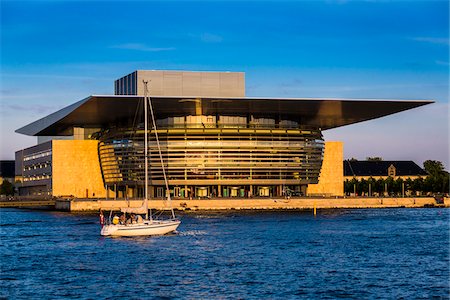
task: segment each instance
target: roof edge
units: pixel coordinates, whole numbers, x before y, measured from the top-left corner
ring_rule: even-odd
[[[94,96],[89,96],[74,103],[46,116],[39,119],[14,131],[17,133],[23,134],[25,135],[34,136],[38,135],[41,130],[40,129],[48,126],[60,120],[65,117],[72,112],[91,99]]]

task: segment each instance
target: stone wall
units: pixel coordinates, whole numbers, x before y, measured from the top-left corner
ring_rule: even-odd
[[[343,161],[343,142],[325,142],[324,155],[323,161],[318,184],[309,184],[307,191],[308,195],[333,196],[343,196],[344,194]]]
[[[106,192],[102,180],[97,147],[99,141],[93,140],[52,140],[52,196],[72,196],[80,198],[101,197],[106,197]]]
[[[172,200],[172,208],[182,210],[219,210],[246,209],[250,210],[311,209],[315,207],[318,209],[342,209],[365,208],[386,208],[403,207],[414,208],[437,205],[435,199],[430,197],[422,198],[309,198],[287,199],[246,199],[242,198],[236,199],[180,200]],[[108,210],[115,210],[119,211],[121,207],[133,207],[135,208],[143,206],[143,200],[104,200],[82,199],[76,199],[72,200],[56,200],[56,208],[60,210],[75,211],[98,211],[99,209]],[[166,210],[170,208],[169,202],[161,200],[149,200],[149,208],[161,210]]]

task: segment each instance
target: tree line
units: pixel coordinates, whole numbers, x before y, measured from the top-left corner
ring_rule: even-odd
[[[6,196],[10,195],[14,195],[15,190],[14,185],[7,180],[5,179],[0,186],[0,195],[6,195]]]
[[[438,161],[428,160],[424,162],[424,169],[429,174],[425,178],[421,177],[413,179],[409,178],[405,179],[399,178],[395,179],[391,177],[387,177],[386,179],[376,179],[372,178],[359,180],[355,178],[344,181],[344,191],[347,195],[351,194],[364,195],[385,195],[398,196],[437,194],[449,194],[449,182],[450,180],[449,173],[445,171],[442,163]]]

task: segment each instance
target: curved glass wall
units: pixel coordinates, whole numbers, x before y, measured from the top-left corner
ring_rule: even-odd
[[[324,143],[319,129],[299,127],[295,121],[282,120],[276,123],[274,119],[258,119],[239,117],[188,116],[158,120],[158,131],[163,157],[170,186],[238,186],[305,185],[311,183],[317,183],[322,161]],[[120,128],[114,128],[99,133],[99,153],[105,185],[142,187],[144,183],[144,131],[139,128],[135,130]],[[149,184],[153,186],[164,186],[163,175],[154,133],[149,133]]]

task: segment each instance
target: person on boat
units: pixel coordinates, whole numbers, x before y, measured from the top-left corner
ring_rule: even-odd
[[[136,218],[136,222],[139,224],[143,223],[143,219],[141,215],[137,215]]]
[[[104,217],[103,212],[101,209],[100,212],[99,219],[101,227],[103,228],[103,227],[105,223],[105,221]]]
[[[114,215],[113,220],[112,224],[113,223],[115,225],[119,224],[120,221],[118,216],[116,215]]]
[[[126,220],[126,225],[133,224],[137,221],[135,221],[135,216],[136,215],[132,214],[129,216],[131,217]]]
[[[125,214],[122,214],[119,219],[119,223],[122,225],[124,225],[126,221],[126,219]]]

